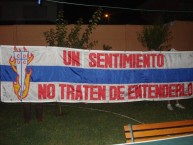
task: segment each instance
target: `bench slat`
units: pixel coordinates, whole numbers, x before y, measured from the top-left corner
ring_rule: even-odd
[[[178,127],[183,126],[193,125],[193,120],[185,120],[183,121],[168,122],[160,123],[145,124],[133,125],[132,124],[132,129],[133,131],[142,130],[152,129],[167,128],[180,126]],[[124,125],[124,130],[126,131],[130,131],[129,127],[126,125],[125,127]]]
[[[172,128],[162,129],[155,130],[139,131],[133,132],[134,137],[135,139],[137,138],[144,137],[159,136],[174,134],[179,134],[191,132],[193,133],[193,126],[189,126],[191,127],[176,128]],[[127,138],[131,138],[131,136],[130,132],[126,132],[128,133],[125,133],[126,137]]]
[[[190,135],[190,133],[185,133],[183,134],[178,134],[172,135],[174,134],[163,136],[159,136],[151,137],[141,138],[137,138],[134,140],[135,142],[139,142],[153,140],[164,139],[168,138],[177,137],[181,136]],[[131,139],[127,139],[126,141],[127,143],[131,143],[132,141]]]
[[[150,140],[154,140],[166,138],[169,138],[177,136],[181,136],[186,135],[193,134],[193,120],[186,120],[182,121],[165,122],[159,123],[146,124],[132,125],[126,125],[124,126],[125,134],[125,135],[127,142],[138,142]],[[132,130],[129,129],[133,128],[132,129]]]

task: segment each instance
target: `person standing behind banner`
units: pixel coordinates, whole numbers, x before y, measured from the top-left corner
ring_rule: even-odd
[[[43,120],[43,104],[41,103],[25,103],[21,104],[23,105],[23,111],[24,123],[29,123],[31,119],[31,108],[32,104],[34,105],[35,113],[36,118],[38,122],[42,122]]]
[[[176,107],[181,109],[185,109],[185,107],[179,103],[179,100],[176,100],[176,104],[175,105]],[[167,106],[168,110],[173,111],[174,110],[171,104],[171,103],[170,99],[167,104]],[[173,48],[172,48],[168,51],[177,51]]]

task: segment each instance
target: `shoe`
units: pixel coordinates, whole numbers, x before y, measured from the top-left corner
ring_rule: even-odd
[[[167,104],[167,106],[168,110],[173,111],[174,110],[171,104]]]
[[[184,109],[186,108],[182,105],[178,103],[175,105],[177,108]]]

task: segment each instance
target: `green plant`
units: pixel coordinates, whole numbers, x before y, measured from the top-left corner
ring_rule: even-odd
[[[140,32],[141,33],[137,32],[138,37],[137,38],[140,43],[149,50],[154,50],[159,51],[164,50],[164,49],[169,47],[170,46],[169,42],[171,41],[172,37],[172,31],[170,30],[170,26],[167,24],[154,24],[156,25],[148,26],[144,26],[142,31]]]
[[[103,50],[111,50],[113,48],[111,46],[103,44]]]
[[[44,35],[46,39],[46,42],[51,46],[58,46],[63,47],[63,46],[72,48],[87,49],[92,49],[97,43],[97,41],[90,41],[90,37],[93,31],[94,30],[95,30],[100,20],[101,20],[102,10],[100,7],[92,16],[92,17],[89,21],[89,23],[83,31],[82,29],[83,21],[80,17],[79,21],[78,19],[77,22],[71,29],[69,33],[68,32],[67,25],[68,27],[67,23],[64,22],[64,18],[63,11],[60,11],[58,14],[56,23],[56,27],[55,29],[51,29],[48,31],[44,32]],[[81,33],[81,29],[83,32],[84,33]]]

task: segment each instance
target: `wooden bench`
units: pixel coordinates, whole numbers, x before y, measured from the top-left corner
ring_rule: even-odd
[[[128,143],[135,142],[140,142],[150,140],[155,140],[159,139],[168,138],[179,136],[187,135],[189,134],[193,134],[193,120],[185,120],[183,121],[165,122],[161,123],[143,124],[134,125],[128,124],[130,125],[125,125],[124,128],[126,138],[126,142]]]

